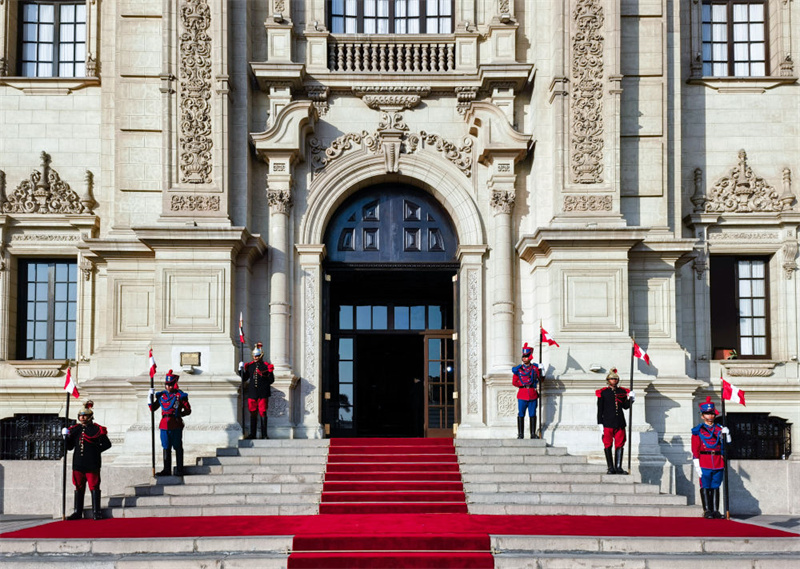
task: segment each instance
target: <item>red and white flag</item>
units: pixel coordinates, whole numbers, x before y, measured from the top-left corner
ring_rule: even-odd
[[[244,344],[245,341],[243,329],[243,317],[242,312],[240,312],[239,325],[239,338],[241,343]]]
[[[722,397],[726,400],[737,402],[742,405],[746,407],[745,398],[745,392],[744,392],[728,382],[721,377],[722,381]]]
[[[634,356],[644,361],[647,365],[651,365],[651,361],[649,356],[644,349],[642,349],[635,341],[633,347],[633,352]]]
[[[80,397],[78,389],[76,384],[73,380],[71,374],[71,368],[68,367],[64,389],[66,392],[72,394],[73,397],[78,398]]]
[[[554,339],[550,338],[548,332],[544,328],[540,326],[541,340],[542,342],[552,346],[560,347],[558,343]]]
[[[151,380],[153,379],[156,373],[157,366],[153,355],[152,348],[149,351],[149,366],[150,364],[149,372]]]

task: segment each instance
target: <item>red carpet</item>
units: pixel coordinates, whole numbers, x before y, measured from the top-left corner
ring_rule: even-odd
[[[320,507],[320,514],[381,514],[467,513],[467,509],[454,445],[452,439],[358,438],[331,439],[327,466]]]

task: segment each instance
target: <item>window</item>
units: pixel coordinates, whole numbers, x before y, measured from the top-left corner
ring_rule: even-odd
[[[32,2],[21,2],[20,33],[20,75],[26,77],[86,77],[86,3],[66,2]]]
[[[711,322],[712,344],[715,354],[723,350],[736,350],[739,358],[769,358],[768,277],[768,259],[761,257],[746,258],[726,256],[711,256]]]
[[[76,320],[77,312],[77,263],[73,261],[62,261],[30,260],[20,261],[19,274],[19,299],[20,297],[18,355],[19,359],[75,359]]]
[[[767,62],[768,58],[766,32],[767,5],[765,0],[753,0],[749,1],[733,0],[722,1],[708,0],[702,4],[702,45],[703,75],[718,77],[734,76],[739,77],[763,77],[767,75]]]
[[[0,460],[60,460],[64,455],[64,439],[61,433],[61,429],[75,423],[69,419],[53,414],[15,414],[14,416],[0,420]]]
[[[357,33],[376,34],[447,34],[453,32],[453,0],[329,0],[330,30],[335,34],[353,34]]]

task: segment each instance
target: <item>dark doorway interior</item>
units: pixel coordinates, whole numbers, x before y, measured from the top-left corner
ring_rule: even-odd
[[[364,335],[358,339],[357,375],[359,379],[356,390],[356,396],[359,403],[356,418],[359,436],[401,436],[414,437],[423,436],[424,431],[423,416],[424,405],[423,356],[424,345],[422,336],[415,336],[382,334],[369,336]]]

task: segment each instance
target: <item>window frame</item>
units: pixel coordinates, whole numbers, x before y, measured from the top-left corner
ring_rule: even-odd
[[[700,25],[701,31],[700,44],[701,64],[704,70],[706,65],[711,65],[711,73],[702,72],[703,77],[724,78],[764,78],[770,76],[770,43],[769,0],[702,0],[700,10]],[[713,6],[725,6],[726,18],[725,22],[726,28],[726,59],[724,63],[728,72],[724,75],[716,75],[714,71],[715,61],[713,57],[713,47],[716,42],[704,40],[703,31],[706,24],[703,13],[707,5],[713,11]],[[734,38],[734,9],[735,5],[745,5],[749,7],[753,5],[761,5],[763,9],[763,19],[761,23],[763,27],[763,38],[761,42],[754,42],[749,40],[745,42],[736,42]],[[735,59],[735,45],[745,43],[750,46],[754,43],[764,43],[764,57],[763,61],[764,69],[763,75],[752,75],[752,64],[762,63],[762,60],[747,59],[738,63]],[[736,75],[736,64],[746,63],[751,72],[746,75]],[[706,60],[704,53],[706,45],[711,45],[711,59]],[[752,25],[751,20],[747,20],[747,26]],[[710,23],[713,27],[713,18]]]
[[[17,45],[18,55],[16,65],[18,76],[33,79],[83,79],[87,77],[86,61],[89,47],[89,13],[84,2],[77,0],[22,0],[18,2],[17,25]],[[40,6],[53,6],[53,13],[52,58],[49,63],[51,64],[53,73],[49,75],[38,75],[38,66],[43,63],[38,60],[32,61],[37,67],[37,75],[24,75],[24,65],[29,62],[24,59],[24,47],[25,43],[31,43],[37,47],[44,43],[51,43],[38,41],[32,42],[26,42],[24,36],[25,16],[24,14],[26,7],[31,5]],[[62,6],[84,7],[84,22],[75,21],[69,22],[75,26],[82,23],[84,27],[84,42],[61,42],[61,10]],[[75,45],[82,43],[84,47],[83,70],[83,75],[75,74],[74,69],[82,61],[74,59],[70,61],[73,66],[73,75],[60,75],[60,58],[61,46],[67,43]],[[38,20],[36,24],[41,25]]]
[[[16,349],[17,359],[21,361],[38,361],[75,359],[77,351],[79,284],[80,280],[77,259],[64,257],[58,258],[48,258],[27,257],[18,259],[17,270],[17,287],[18,291]],[[28,356],[28,344],[30,340],[28,332],[29,314],[28,306],[30,301],[28,291],[31,282],[28,275],[30,265],[44,265],[48,264],[46,333],[44,339],[46,343],[46,356],[37,358],[35,346],[32,356]],[[56,281],[56,264],[67,264],[67,280],[62,282],[67,284],[67,301],[58,301],[56,297],[56,289],[60,281]],[[67,302],[66,319],[57,319],[57,302]],[[55,342],[66,342],[64,357],[55,358]],[[56,324],[59,320],[65,322],[65,338],[56,338]],[[74,304],[74,319],[69,319],[69,304]],[[70,300],[69,292],[74,286],[74,299]],[[74,269],[74,279],[70,279],[69,275]],[[69,338],[71,328],[73,339]],[[38,339],[34,333],[34,342]],[[37,321],[33,319],[34,327]],[[70,344],[72,349],[70,354]]]
[[[326,0],[325,5],[328,28],[334,34],[350,35],[355,34],[380,35],[449,35],[455,31],[455,0],[449,0],[450,10],[449,20],[450,24],[450,31],[444,32],[439,31],[435,32],[421,31],[427,29],[427,0],[420,0],[420,12],[418,18],[402,17],[396,16],[395,5],[395,0],[387,0],[388,6],[388,32],[364,32],[364,19],[372,19],[372,17],[365,17],[364,1],[356,0],[356,15],[347,14],[346,4],[347,0],[342,0],[343,11],[341,15],[333,15],[333,0]],[[339,32],[334,31],[334,17],[340,17],[344,19],[355,18],[356,22],[356,32],[343,31]],[[421,32],[396,32],[396,21],[401,20],[407,23],[415,19],[419,20]],[[432,16],[437,18],[441,25],[441,20],[449,16]],[[374,19],[378,19],[377,14]]]

